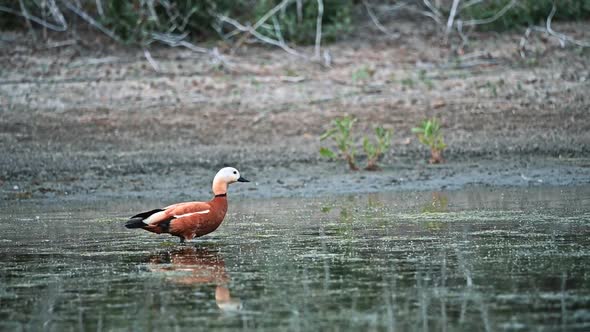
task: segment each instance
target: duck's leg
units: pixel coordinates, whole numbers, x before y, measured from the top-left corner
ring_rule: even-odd
[[[184,244],[185,242],[185,238],[184,237],[180,237],[180,244]]]

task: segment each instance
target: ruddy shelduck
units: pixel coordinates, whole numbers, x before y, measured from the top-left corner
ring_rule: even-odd
[[[225,167],[220,170],[214,178],[212,186],[214,198],[207,202],[187,202],[174,204],[166,207],[137,214],[130,218],[124,226],[128,228],[140,228],[157,234],[166,233],[179,237],[181,243],[188,240],[208,234],[214,231],[219,227],[223,220],[227,211],[227,190],[229,184],[237,182],[250,182],[242,177],[237,169],[230,167]]]

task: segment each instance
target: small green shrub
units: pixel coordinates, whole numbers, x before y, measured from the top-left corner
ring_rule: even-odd
[[[323,147],[320,148],[320,155],[332,159],[336,159],[340,157],[347,161],[348,165],[351,170],[357,170],[359,169],[355,161],[355,155],[356,151],[354,146],[354,142],[352,136],[352,128],[357,120],[349,116],[346,116],[339,119],[335,119],[332,123],[332,128],[325,132],[320,138],[321,141],[332,138],[339,152],[335,152],[330,149]]]
[[[434,81],[427,76],[427,71],[423,69],[419,71],[419,78],[422,83],[429,89],[427,90],[432,90],[434,87]]]
[[[385,129],[380,126],[375,129],[376,144],[371,143],[367,137],[364,137],[363,142],[363,149],[367,156],[367,166],[364,168],[367,170],[379,170],[378,162],[379,158],[390,148],[393,132],[393,130],[389,129]]]
[[[412,128],[412,132],[417,134],[419,141],[423,144],[429,147],[431,151],[431,157],[429,161],[432,164],[440,163],[444,162],[442,154],[443,150],[448,146],[444,142],[442,131],[439,123],[437,119],[433,117],[433,118],[424,120],[419,127]]]
[[[321,156],[332,159],[336,159],[340,158],[345,160],[351,170],[358,170],[359,168],[356,163],[355,154],[356,154],[355,141],[352,132],[353,127],[357,120],[349,116],[336,119],[332,122],[332,127],[319,137],[321,141],[332,138],[336,146],[337,152],[325,147],[321,147],[319,152]],[[375,143],[371,142],[367,137],[363,137],[362,143],[362,147],[367,157],[367,161],[366,170],[379,170],[378,162],[385,152],[390,148],[393,130],[384,128],[380,126],[375,128]]]
[[[415,86],[415,83],[413,79],[409,77],[407,77],[401,80],[401,82],[402,86],[412,88]]]
[[[353,72],[351,76],[353,83],[359,83],[357,82],[367,81],[374,75],[375,71],[368,66],[364,65],[358,69]]]

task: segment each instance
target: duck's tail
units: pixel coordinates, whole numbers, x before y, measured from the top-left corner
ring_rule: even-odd
[[[131,218],[125,223],[125,227],[131,229],[138,228],[142,228],[146,226],[148,226],[142,221],[145,219],[141,218]]]
[[[147,224],[143,221],[153,214],[159,212],[164,211],[161,209],[155,209],[150,211],[149,211],[138,214],[133,216],[125,223],[125,227],[130,229],[137,228],[143,228],[147,226]]]

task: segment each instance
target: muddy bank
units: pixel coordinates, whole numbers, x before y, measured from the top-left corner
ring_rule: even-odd
[[[576,158],[563,159],[543,157],[530,157],[524,158],[506,157],[499,159],[476,158],[471,161],[456,161],[436,166],[428,165],[424,162],[417,163],[412,159],[396,159],[378,172],[350,172],[341,164],[308,160],[276,160],[263,164],[254,160],[236,158],[238,154],[221,160],[239,160],[231,165],[237,165],[253,183],[232,185],[230,196],[242,198],[306,197],[393,191],[440,191],[482,186],[523,186],[528,187],[551,186],[575,186],[590,183],[590,159]],[[116,155],[113,159],[103,156],[61,156],[58,160],[53,153],[52,160],[43,158],[42,153],[11,175],[11,181],[4,181],[2,192],[2,205],[11,205],[24,201],[55,203],[65,201],[100,202],[120,199],[150,202],[161,204],[186,200],[209,199],[211,179],[217,169],[224,164],[219,160],[196,162],[189,157],[202,151],[191,151],[184,159],[169,155],[162,161],[161,156],[150,154]]]
[[[528,58],[522,59],[516,49],[520,34],[483,35],[471,43],[470,53],[458,57],[451,48],[441,46],[434,34],[409,27],[407,40],[387,40],[377,36],[367,39],[356,38],[329,46],[334,64],[330,69],[296,61],[280,51],[249,47],[227,58],[232,68],[219,67],[208,58],[177,49],[162,49],[151,52],[163,71],[156,74],[138,51],[68,47],[38,51],[14,44],[0,51],[0,181],[0,205],[12,204],[21,199],[59,200],[74,197],[85,199],[132,197],[162,197],[162,201],[208,197],[211,178],[219,166],[236,165],[257,184],[233,188],[235,195],[253,197],[329,195],[339,193],[402,190],[439,190],[475,185],[574,185],[588,183],[590,176],[590,123],[589,110],[590,60],[586,49],[562,48],[557,40],[537,36],[528,42]],[[370,134],[374,126],[380,124],[395,130],[393,146],[384,158],[382,172],[350,173],[342,163],[329,163],[318,158],[319,135],[328,128],[332,118],[349,113],[359,118],[358,135]],[[445,129],[448,163],[441,166],[426,166],[426,150],[413,137],[409,130],[426,116],[439,116]],[[587,22],[560,26],[561,31],[589,31]]]

